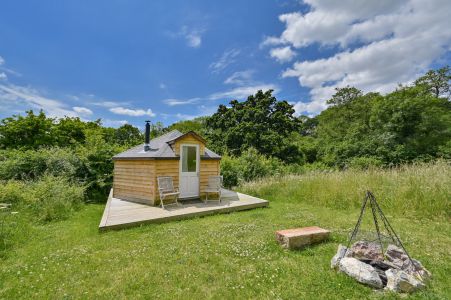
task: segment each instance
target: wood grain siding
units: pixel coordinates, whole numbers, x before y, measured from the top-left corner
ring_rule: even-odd
[[[183,144],[192,144],[199,145],[199,149],[200,153],[201,156],[205,154],[205,145],[197,139],[192,136],[188,135],[176,141],[173,147],[174,147],[174,151],[177,156],[181,155],[180,154],[180,145]]]
[[[205,190],[208,184],[208,177],[211,176],[215,176],[219,175],[220,171],[220,161],[218,160],[201,160],[200,165],[200,195],[203,196],[205,195]]]
[[[114,163],[113,197],[128,200],[154,205],[155,196],[155,178],[156,170],[154,161],[150,160],[116,160]]]
[[[155,192],[155,198],[156,202],[159,202],[159,196],[157,178],[159,176],[171,176],[173,179],[173,183],[175,187],[179,187],[179,160],[154,160],[156,175],[155,179],[154,180],[154,186],[156,187]]]

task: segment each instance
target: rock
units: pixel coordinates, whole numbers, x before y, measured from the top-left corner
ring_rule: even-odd
[[[390,244],[387,248],[385,255],[387,261],[393,264],[397,268],[402,270],[412,275],[418,276],[420,280],[425,280],[430,278],[431,274],[419,261],[414,259],[410,260],[407,254],[400,248],[394,245]]]
[[[334,256],[331,261],[331,268],[333,269],[337,269],[338,267],[339,261],[345,256],[347,249],[348,248],[342,245],[340,243],[337,250],[337,252]]]
[[[308,245],[320,242],[328,238],[330,231],[321,228],[316,226],[311,227],[297,228],[293,229],[281,230],[276,232],[276,238],[279,243],[285,248],[290,249],[300,249]]]
[[[354,243],[348,252],[346,256],[349,257],[353,257],[358,259],[377,260],[381,261],[384,259],[382,249],[380,245],[380,244],[372,242],[362,241],[356,241],[358,242]]]
[[[424,284],[413,276],[404,271],[396,269],[390,269],[385,271],[387,279],[386,289],[397,292],[403,292],[410,293],[424,287]]]
[[[349,257],[345,257],[340,260],[339,265],[339,270],[344,273],[353,278],[359,282],[370,286],[376,288],[383,288],[383,283],[381,279],[375,269],[370,265],[362,262],[355,258]]]

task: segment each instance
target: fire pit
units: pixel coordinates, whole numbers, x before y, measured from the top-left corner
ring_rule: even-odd
[[[425,287],[426,281],[431,277],[431,273],[426,269],[422,265],[418,260],[411,258],[394,230],[383,213],[373,194],[369,191],[367,191],[362,205],[361,212],[356,225],[349,239],[347,246],[339,245],[336,255],[331,259],[331,268],[335,269],[346,274],[359,282],[378,289],[386,288],[385,289],[397,292],[405,292],[409,293]],[[373,222],[375,229],[374,238],[368,237],[352,243],[361,232],[360,227],[367,206],[371,208]],[[382,233],[385,229],[386,234]]]

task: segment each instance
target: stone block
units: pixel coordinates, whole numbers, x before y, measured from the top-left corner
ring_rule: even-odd
[[[316,226],[311,227],[297,228],[292,229],[280,230],[276,232],[276,238],[279,243],[285,248],[290,249],[300,249],[308,245],[318,243],[328,238],[331,231],[320,228]]]

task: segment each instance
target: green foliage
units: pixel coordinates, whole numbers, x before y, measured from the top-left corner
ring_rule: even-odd
[[[212,143],[217,143],[216,149],[223,148],[224,152],[234,155],[239,155],[249,148],[254,148],[260,153],[269,156],[276,157],[287,162],[296,162],[300,156],[297,147],[293,146],[288,138],[292,132],[298,130],[300,123],[299,119],[294,116],[294,111],[293,106],[286,101],[278,101],[272,94],[272,89],[265,92],[260,90],[254,95],[250,95],[245,102],[240,102],[234,99],[230,103],[230,108],[220,105],[216,113],[207,119],[206,124],[210,130],[208,137]]]
[[[75,154],[73,150],[65,148],[52,147],[54,148],[42,148],[38,150],[0,150],[0,178],[4,180],[12,179],[23,180],[37,179],[45,174],[56,176],[64,176],[68,178],[75,179],[79,177],[83,166],[82,160]]]
[[[96,131],[101,133],[106,141],[116,144],[133,146],[142,142],[142,135],[138,128],[128,124],[126,124],[116,129],[101,126],[101,120],[85,122],[77,118],[68,117],[57,119],[47,117],[42,110],[36,116],[33,111],[27,111],[25,116],[17,115],[1,120],[0,125],[0,149],[38,149],[44,147],[56,146],[61,147],[74,147],[85,144],[87,137],[85,132]]]
[[[103,132],[96,130],[90,130],[85,132],[87,136],[85,144],[78,147],[76,154],[83,162],[83,166],[80,174],[79,181],[83,182],[86,186],[88,199],[96,201],[105,201],[109,191],[112,187],[113,171],[114,166],[113,164],[112,157],[116,154],[127,149],[127,146],[109,143],[106,143]]]
[[[56,177],[49,175],[45,175],[40,180],[34,181],[7,181],[0,185],[0,202],[12,204],[13,208],[18,210],[22,214],[26,214],[32,218],[39,222],[44,222],[55,221],[65,219],[78,209],[83,202],[85,187],[71,183],[63,177]]]
[[[185,120],[174,123],[168,127],[168,131],[177,130],[183,133],[186,133],[190,131],[193,131],[202,136],[206,135],[207,129],[206,122],[208,117],[198,117],[191,120]]]
[[[354,87],[346,86],[348,87],[340,88],[335,88],[336,92],[332,97],[332,98],[327,101],[327,105],[328,104],[335,106],[346,104],[351,102],[364,95],[363,94],[362,91]]]
[[[125,145],[134,146],[143,143],[144,139],[144,136],[137,127],[135,127],[129,124],[125,124],[115,130],[114,131],[114,139],[113,143],[116,143],[121,145]]]
[[[311,138],[316,141],[317,149],[317,159],[329,165],[343,167],[354,158],[361,157],[373,157],[386,165],[393,164],[398,164],[415,161],[419,158],[436,158],[442,156],[442,150],[451,138],[451,104],[446,98],[437,98],[429,93],[425,93],[423,86],[413,86],[411,87],[403,87],[385,96],[373,93],[362,95],[343,104],[330,107],[317,116],[318,123]]]
[[[69,219],[44,226],[33,226],[32,234],[25,242],[10,250],[0,264],[0,299],[243,299],[407,299],[411,300],[430,299],[449,299],[450,290],[449,279],[451,260],[449,249],[451,242],[451,223],[448,218],[427,218],[431,209],[428,204],[441,203],[443,211],[449,211],[450,173],[442,168],[430,171],[428,166],[422,165],[409,170],[397,169],[359,172],[351,170],[335,174],[314,172],[298,176],[281,177],[252,184],[253,195],[270,200],[270,207],[160,224],[150,224],[124,230],[99,233],[97,227],[105,206],[93,204],[86,205]],[[379,293],[345,275],[331,270],[329,264],[331,257],[336,253],[338,244],[345,244],[358,217],[364,189],[359,184],[366,184],[373,189],[388,218],[412,257],[419,260],[434,275],[426,288],[407,296],[384,292]],[[286,228],[305,227],[315,225],[332,230],[329,241],[298,251],[284,251],[275,241],[273,232]],[[417,207],[403,202],[413,197],[416,202],[427,191],[431,194]],[[346,200],[353,203],[349,206],[342,205]],[[362,230],[368,229],[363,221]],[[246,192],[247,186],[239,191]]]
[[[363,157],[354,157],[349,160],[347,164],[348,167],[355,169],[365,170],[368,169],[381,167],[383,166],[383,162],[378,158],[369,156],[370,157],[361,156]]]
[[[422,76],[415,81],[415,86],[421,86],[437,98],[441,96],[450,98],[451,74],[451,70],[449,66],[444,67],[437,70],[431,70],[427,72],[424,76]]]
[[[241,156],[237,157],[224,156],[221,161],[221,174],[224,180],[224,186],[228,187],[232,187],[244,182],[249,181],[268,176],[274,176],[274,175],[287,173],[289,169],[294,172],[296,165],[287,166],[277,158],[267,157],[261,154],[254,148],[248,148]]]

